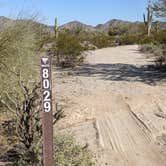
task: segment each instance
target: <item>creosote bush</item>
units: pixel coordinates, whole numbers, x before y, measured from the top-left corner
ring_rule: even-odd
[[[140,36],[138,35],[123,35],[125,36],[120,36],[118,39],[119,46],[120,45],[128,45],[137,44],[139,42],[140,38]]]
[[[157,47],[157,46],[151,43],[152,44],[144,44],[140,46],[140,51],[144,53],[151,53],[149,54],[155,53],[153,52],[160,48]]]
[[[98,33],[94,34],[94,36],[90,39],[92,40],[90,40],[93,45],[100,49],[100,48],[104,48],[112,46],[113,42],[112,41],[112,37],[108,36],[107,34],[101,33]]]
[[[13,125],[12,126],[13,131],[9,134],[5,133],[8,139],[9,146],[4,153],[4,159],[6,157],[16,165],[22,166],[25,165],[36,165],[36,163],[41,166],[41,148],[39,148],[41,136],[40,107],[41,103],[40,96],[40,90],[38,82],[39,73],[37,69],[37,64],[39,60],[38,53],[37,54],[38,46],[38,42],[42,36],[43,28],[32,20],[17,20],[9,26],[0,31],[0,93],[0,102],[2,106],[0,111],[4,112],[5,111],[8,116],[8,120],[3,122],[4,132],[7,126],[9,130],[9,125]],[[8,138],[10,137],[16,138],[14,141]]]
[[[2,124],[3,130],[6,135],[8,146],[6,150],[2,155],[10,160],[14,161],[16,165],[27,165],[26,163],[30,162],[32,166],[33,165],[40,162],[40,157],[38,152],[37,143],[41,137],[40,122],[40,116],[39,112],[40,101],[37,82],[39,74],[37,67],[37,63],[39,60],[37,53],[38,48],[37,44],[40,39],[43,29],[37,24],[32,20],[16,20],[9,26],[5,28],[0,31],[0,105],[2,106],[0,109],[1,113],[5,113],[8,117]],[[10,124],[12,131],[9,136],[9,134],[5,132],[7,128],[9,129]],[[9,139],[9,137],[15,138],[15,140]],[[13,158],[9,157],[13,156]]]
[[[93,157],[90,151],[89,151],[87,146],[82,146],[77,143],[76,143],[75,139],[71,136],[67,135],[57,134],[54,141],[55,151],[54,150],[55,165],[60,166],[68,166],[66,165],[75,166],[93,166],[94,164],[92,157]]]
[[[81,44],[80,38],[75,35],[74,35],[69,32],[64,31],[60,33],[59,32],[58,38],[54,40],[54,43],[51,50],[52,50],[53,53],[56,60],[57,65],[61,67],[74,67],[82,63],[84,59],[85,53],[84,54],[85,49]]]
[[[144,53],[151,54],[153,57],[154,55],[154,61],[157,67],[162,67],[160,66],[166,65],[166,49],[164,45],[157,45],[150,43],[152,44],[145,44],[140,46],[140,51]]]
[[[166,30],[161,30],[157,32],[152,32],[151,36],[150,37],[146,36],[143,36],[139,43],[141,44],[140,47],[140,51],[144,52],[145,53],[152,54],[150,55],[154,56],[154,61],[157,67],[161,67],[166,65],[166,46],[165,48],[166,40]]]

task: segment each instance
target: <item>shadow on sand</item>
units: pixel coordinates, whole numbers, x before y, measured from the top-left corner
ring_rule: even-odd
[[[119,81],[141,82],[152,85],[156,85],[156,83],[162,81],[166,81],[166,67],[165,67],[158,69],[153,66],[140,66],[140,67],[128,64],[123,64],[120,63],[116,64],[97,64],[91,65],[89,64],[83,65],[79,67],[74,70],[74,75],[78,75],[88,77],[99,77],[99,78],[104,80]]]

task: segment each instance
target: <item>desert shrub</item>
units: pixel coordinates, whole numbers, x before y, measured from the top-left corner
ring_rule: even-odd
[[[4,159],[6,156],[10,159],[9,160],[14,162],[14,165],[24,166],[25,165],[34,166],[32,165],[41,166],[42,164],[42,146],[41,142],[42,138],[41,113],[41,95],[40,82],[38,83],[33,83],[33,85],[30,89],[25,83],[23,80],[19,80],[19,86],[22,91],[23,95],[24,96],[17,94],[19,93],[15,93],[15,96],[10,96],[6,93],[8,100],[11,102],[5,102],[2,98],[0,101],[10,112],[13,116],[12,121],[7,121],[3,124],[4,128],[4,134],[7,134],[10,130],[14,130],[8,134],[13,137],[17,137],[17,141],[4,155]],[[54,124],[60,119],[64,116],[62,110],[56,110],[53,115],[54,119]],[[6,126],[8,130],[5,131]]]
[[[4,155],[9,157],[9,160],[15,161],[16,165],[28,165],[24,163],[31,162],[33,166],[35,161],[35,163],[40,161],[37,148],[37,143],[41,137],[40,122],[40,113],[39,115],[40,107],[39,95],[37,92],[38,87],[35,82],[38,80],[38,74],[37,65],[39,61],[39,57],[37,55],[37,43],[40,38],[41,30],[39,26],[32,20],[17,20],[9,26],[1,31],[0,32],[0,96],[1,110],[6,111],[9,116],[5,123],[3,124],[4,134],[6,134],[8,143],[10,146],[7,151]],[[10,120],[12,122],[13,131],[8,135],[4,127],[9,124]],[[15,137],[17,141],[13,142],[8,142],[12,140],[8,137],[10,137]],[[20,148],[16,148],[16,143]],[[10,158],[12,153],[13,159]]]
[[[41,102],[40,83],[35,83],[32,89],[33,90],[29,89],[28,88],[21,80],[20,84],[20,88],[24,91],[24,97],[22,98],[14,98],[16,107],[14,108],[13,109],[14,113],[13,114],[15,117],[15,128],[16,136],[18,137],[18,141],[21,146],[22,144],[22,151],[17,151],[18,159],[20,159],[15,161],[17,165],[26,165],[26,163],[29,163],[29,165],[33,165],[37,163],[38,163],[39,166],[41,162],[41,151],[39,146],[41,146],[41,133],[42,135],[41,126],[41,119],[40,115],[41,109]],[[8,105],[5,102],[5,105],[9,108],[12,106]]]
[[[78,165],[81,166],[93,166],[94,164],[93,160],[93,156],[91,152],[89,151],[87,146],[83,146],[76,142],[76,140],[71,136],[70,135],[56,134],[56,136],[54,138],[54,165],[63,166],[69,165],[74,166]],[[36,160],[37,158],[35,151],[30,151],[24,152],[24,150],[20,147],[21,151],[22,149],[23,154],[18,160],[14,165],[25,166],[23,165],[34,166],[42,166],[42,165],[43,164]],[[41,151],[41,146],[40,149]]]
[[[117,27],[112,27],[108,32],[108,33],[110,36],[114,36],[121,35],[125,33],[125,29],[124,31],[120,29],[120,27],[115,26]]]
[[[166,30],[161,30],[158,32],[154,32],[153,35],[154,40],[160,43],[161,44],[166,44]]]
[[[80,34],[76,36],[79,37],[80,41],[83,42],[87,41],[91,41],[91,40],[94,36],[96,33],[95,32],[81,31],[81,33],[78,33]]]
[[[2,105],[0,111],[8,114],[8,119],[3,124],[3,131],[7,138],[8,143],[10,146],[6,154],[10,152],[14,156],[14,160],[21,158],[28,153],[33,155],[35,160],[35,155],[39,154],[35,150],[36,146],[36,142],[40,139],[40,133],[37,129],[39,125],[40,114],[38,106],[41,104],[37,104],[38,96],[36,93],[36,80],[38,80],[38,69],[37,65],[39,61],[39,57],[37,55],[37,43],[40,38],[41,30],[36,23],[32,20],[16,20],[9,26],[0,31],[0,105]],[[12,123],[12,132],[8,134],[5,129],[5,125],[9,130],[9,124],[10,120]],[[19,146],[23,146],[22,150],[18,148],[18,152],[15,148],[16,142]],[[9,137],[16,137],[15,142],[11,142],[11,138],[10,140]],[[27,165],[26,163],[22,165]]]
[[[7,147],[5,147],[6,151],[4,149],[3,156],[2,153],[0,159],[5,159],[13,161],[15,166],[26,166],[24,165],[33,166],[42,166],[42,156],[41,133],[42,135],[41,126],[41,119],[40,114],[41,110],[40,108],[41,104],[40,83],[38,79],[39,75],[38,68],[39,57],[36,50],[39,50],[40,40],[42,39],[42,35],[43,29],[41,29],[35,24],[33,20],[18,20],[12,24],[8,27],[0,31],[0,107],[1,105],[0,111],[8,112],[9,118],[3,123],[2,128],[3,132],[7,137],[5,144],[11,144]],[[57,47],[58,54],[64,56],[70,55],[71,57],[76,56],[73,61],[75,65],[75,60],[80,60],[81,54],[84,49],[80,44],[78,39],[74,36],[67,34],[63,34],[58,38]],[[61,118],[61,110],[55,112],[54,117],[54,124]],[[8,137],[16,137],[16,142],[7,142],[9,141]],[[1,138],[1,133],[0,138],[2,141],[5,137]],[[76,151],[78,152],[82,155],[81,151]],[[65,43],[62,43],[64,39]],[[9,134],[9,130],[12,131]],[[82,156],[86,157],[86,154]]]
[[[151,43],[156,45],[161,44],[162,44],[166,43],[166,30],[161,30],[158,32],[153,32],[149,37],[145,35],[143,36],[142,37],[139,43],[142,44],[151,44]]]
[[[150,37],[149,37],[145,35],[142,38],[139,43],[141,44],[140,48],[140,52],[141,50],[142,52],[152,54],[150,55],[154,56],[154,61],[156,65],[156,66],[160,67],[166,64],[166,50],[165,46],[166,42],[166,30],[164,29],[159,30],[158,32],[154,31],[152,33]]]
[[[155,58],[155,62],[156,66],[161,67],[161,66],[165,66],[166,64],[166,48],[165,44],[161,45],[160,44],[160,49],[159,50],[155,50],[154,52]]]
[[[153,36],[145,36],[147,35],[143,36],[142,37],[139,43],[142,44],[151,44],[152,43],[153,44],[157,42],[154,38]]]
[[[116,36],[131,35],[137,35],[144,34],[145,32],[145,28],[143,23],[134,23],[130,24],[126,23],[120,23],[120,24],[115,26],[110,29],[109,28],[108,34],[111,36]]]
[[[152,44],[144,44],[140,46],[140,51],[144,53],[150,53],[151,54],[158,50],[159,50],[161,49],[157,46],[151,43]]]
[[[36,43],[37,43],[37,39],[35,25],[30,21],[16,21],[9,27],[1,31],[0,32],[0,81],[0,93],[4,100],[6,95],[7,91],[10,95],[15,94],[15,91],[19,91],[20,95],[22,92],[18,86],[18,79],[16,79],[19,73],[21,75],[22,79],[26,82],[35,80],[38,76],[37,64],[39,59],[39,55],[38,57],[36,52],[37,48]]]
[[[137,44],[139,40],[139,36],[137,35],[125,35],[118,38],[119,45],[124,45]]]
[[[77,166],[75,165],[84,166],[90,166],[94,165],[93,161],[92,160],[92,155],[85,145],[84,147],[78,144],[72,136],[68,136],[60,135],[61,134],[57,135],[56,136],[54,141],[55,149],[54,153],[55,157],[55,165],[62,166],[70,165],[71,166]]]
[[[145,24],[143,23],[139,23],[137,27],[137,33],[141,35],[145,36],[147,32],[146,31]]]
[[[154,57],[154,61],[156,65],[156,66],[160,67],[166,64],[166,50],[165,45],[161,45],[160,43],[160,45],[156,45],[151,43],[152,44],[145,44],[140,46],[140,50],[141,52],[150,54]]]
[[[109,35],[112,36],[118,36],[127,35],[131,34],[131,30],[135,30],[134,31],[136,30],[133,28],[137,26],[133,26],[126,23],[120,23],[120,24],[111,28],[108,32]]]
[[[52,50],[53,53],[55,58],[56,58],[56,63],[58,66],[65,67],[75,67],[77,65],[82,63],[84,59],[85,53],[84,55],[85,48],[82,46],[80,41],[78,37],[74,35],[69,33],[70,32],[62,32],[57,36],[59,37],[55,40],[51,50]]]
[[[152,50],[152,53],[155,55],[153,56],[159,57],[163,56],[163,50],[159,47],[155,46]]]
[[[112,39],[107,35],[102,33],[98,33],[94,35],[91,39],[91,43],[98,48],[103,48],[110,47],[112,44]]]

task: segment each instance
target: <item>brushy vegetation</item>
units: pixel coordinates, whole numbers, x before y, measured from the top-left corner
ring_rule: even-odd
[[[140,47],[140,51],[141,51],[145,53],[152,54],[150,55],[154,56],[154,61],[157,67],[158,65],[158,67],[165,66],[166,64],[166,46],[165,48],[166,40],[166,32],[165,30],[161,30],[157,33],[153,33],[150,37],[145,37],[142,39],[141,39],[140,43],[141,43]]]
[[[1,128],[3,135],[7,141],[8,146],[4,152],[4,159],[15,161],[17,166],[24,162],[23,161],[27,162],[31,160],[31,162],[40,162],[35,154],[39,153],[35,150],[37,143],[41,137],[41,131],[38,130],[40,125],[39,121],[40,117],[39,111],[40,101],[39,94],[37,94],[38,84],[38,74],[37,65],[39,60],[39,56],[37,55],[38,43],[40,39],[40,35],[44,30],[40,25],[35,23],[34,20],[27,19],[29,20],[17,20],[9,26],[1,31],[0,34],[0,92],[1,116],[5,116],[6,120],[1,120]],[[31,159],[32,155],[34,157]],[[8,156],[12,156],[11,158]],[[22,161],[18,160],[21,159]]]
[[[62,65],[67,67],[69,62],[73,66],[82,61],[82,53],[84,49],[80,42],[80,39],[66,32],[59,35],[57,39],[52,41],[52,37],[44,27],[31,19],[25,20],[17,20],[9,26],[0,31],[0,107],[0,112],[1,116],[0,123],[0,137],[2,148],[0,152],[0,159],[4,161],[11,161],[16,166],[43,166],[42,157],[42,141],[41,118],[41,93],[39,77],[39,51],[45,51],[43,48],[46,43],[57,43],[52,46],[57,55],[62,56],[60,62],[62,63],[65,57],[65,64]],[[71,162],[71,164],[91,165],[91,158],[87,149],[76,144],[73,139],[65,137],[65,140],[60,140],[56,137],[56,147],[55,151],[57,156],[62,154],[62,152],[56,150],[58,149],[64,150],[65,155],[64,156],[64,162],[58,158],[56,158],[55,163],[59,162],[62,166]],[[54,110],[54,125],[63,115],[62,110]],[[65,152],[68,148],[70,157],[73,153],[73,160],[71,160]],[[60,149],[63,145],[64,149]]]
[[[155,24],[155,26],[152,31],[151,35],[147,36],[146,36],[142,39],[140,41],[141,44],[140,49],[142,52],[149,53],[153,56],[154,56],[154,61],[157,67],[161,67],[166,65],[166,31],[165,29],[163,30],[160,29],[160,26],[158,21],[156,21]],[[154,11],[155,15],[160,18],[165,18],[166,16],[166,1],[164,0],[157,0],[159,1],[154,1],[156,2],[152,5],[151,5],[149,0],[149,8]]]
[[[77,143],[76,143],[75,139],[71,136],[67,136],[59,134],[57,135],[56,136],[54,141],[55,151],[55,155],[54,153],[55,159],[55,165],[61,166],[65,166],[69,165],[74,166],[93,166],[94,164],[94,162],[92,160],[92,155],[87,148],[87,146],[82,146]]]
[[[142,23],[132,24],[134,25],[122,24],[118,25],[110,29],[108,33],[100,32],[86,32],[82,29],[76,29],[72,31],[66,30],[59,30],[57,24],[57,20],[55,20],[54,34],[50,33],[43,25],[36,23],[34,19],[19,19],[13,22],[5,28],[0,31],[0,117],[0,145],[2,148],[0,149],[1,157],[5,160],[9,160],[13,161],[15,165],[24,166],[22,165],[37,166],[42,166],[42,151],[41,138],[42,134],[41,127],[41,118],[40,113],[41,111],[40,104],[41,106],[39,72],[39,60],[41,51],[49,51],[54,57],[55,64],[60,67],[75,67],[83,62],[88,50],[122,45],[135,44],[140,44],[140,51],[141,51],[154,57],[154,61],[157,67],[166,66],[166,30],[162,29],[161,30],[158,22],[150,23],[150,30],[148,30],[147,21],[145,21],[145,25]],[[86,149],[88,148],[78,145],[72,137],[57,135],[55,138],[55,165],[77,165],[88,166],[93,165],[91,153]],[[160,0],[150,9],[155,11],[157,16],[165,18],[166,5],[165,0]],[[62,113],[55,110],[54,119],[56,123],[62,116]]]
[[[140,51],[147,54],[151,54],[154,58],[154,61],[157,67],[161,67],[166,65],[166,49],[165,45],[158,45],[158,46],[152,43],[150,44],[144,44],[140,46]]]
[[[145,44],[141,45],[140,50],[141,52],[146,53],[154,53],[155,50],[159,48],[155,45],[151,43],[152,44]]]
[[[85,47],[81,45],[81,41],[80,41],[79,37],[76,36],[68,32],[64,32],[66,31],[59,33],[58,38],[56,38],[53,42],[53,44],[51,50],[52,51],[55,58],[55,59],[57,66],[66,67],[75,67],[77,65],[81,64],[83,62],[85,54],[84,51],[85,51]]]
[[[155,11],[155,14],[161,17],[165,18],[165,0],[160,0],[153,5],[150,0],[147,7],[147,13],[143,15],[144,22],[140,23],[140,22],[131,23],[123,22],[116,25],[110,28],[108,32],[95,31],[91,32],[84,31],[84,29],[80,27],[73,28],[72,30],[67,29],[59,30],[57,23],[57,18],[55,21],[54,32],[54,36],[50,36],[46,38],[46,42],[48,42],[51,46],[50,52],[54,55],[55,59],[56,65],[62,67],[74,67],[80,64],[84,61],[85,55],[86,50],[91,50],[121,45],[125,45],[138,44],[142,45],[147,44],[153,44],[160,47],[160,44],[163,45],[166,43],[166,33],[164,29],[160,29],[160,22],[157,20],[153,21],[154,19],[153,11]],[[163,54],[166,53],[161,45]]]
[[[157,45],[155,46],[159,48],[155,52],[157,59],[164,61],[163,54],[165,54],[165,49],[163,46],[166,42],[166,32],[164,29],[160,29],[160,24],[158,20],[152,22],[154,6],[153,8],[151,2],[149,2],[147,9],[147,20],[144,13],[144,22],[141,23],[137,22],[132,24],[126,23],[121,23],[114,26],[107,32],[109,33],[96,31],[90,32],[85,31],[81,28],[77,28],[70,30],[66,29],[60,30],[57,25],[57,20],[54,22],[56,23],[54,28],[55,36],[51,38],[50,43],[52,43],[51,52],[55,58],[56,65],[62,67],[74,67],[82,63],[83,63],[85,56],[85,52],[88,50],[101,49],[99,48],[111,47],[120,45],[124,45],[139,44],[139,45],[150,44]],[[165,4],[165,0],[161,0],[162,2],[155,4],[155,11],[161,10],[161,5],[157,9],[156,5]],[[158,51],[161,46],[162,50]],[[162,8],[163,11],[166,8]],[[162,56],[160,56],[161,52],[162,52]],[[163,63],[159,63],[162,65]]]
[[[97,48],[102,48],[111,47],[113,45],[113,41],[111,37],[106,34],[102,33],[96,33],[90,40],[91,43]]]

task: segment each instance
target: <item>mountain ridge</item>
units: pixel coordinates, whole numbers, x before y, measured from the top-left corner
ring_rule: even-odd
[[[110,20],[102,24],[97,24],[96,26],[90,25],[88,25],[79,21],[75,20],[64,24],[58,27],[61,29],[78,30],[82,30],[90,32],[96,32],[94,31],[103,32],[108,32],[110,28],[116,27],[116,26],[124,24],[123,25],[131,26],[131,27],[142,23],[144,22],[136,21],[129,21],[118,19],[110,19]],[[12,22],[16,21],[15,20],[8,18],[4,16],[0,16],[0,29],[4,28],[4,27]],[[42,23],[36,22],[42,25],[47,26],[50,31],[53,31],[53,26],[50,26]],[[166,28],[166,22],[160,22],[160,24],[161,28]]]

